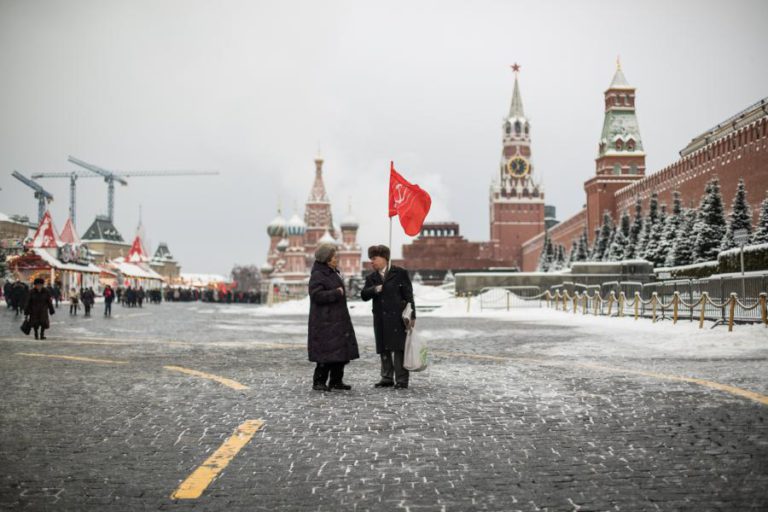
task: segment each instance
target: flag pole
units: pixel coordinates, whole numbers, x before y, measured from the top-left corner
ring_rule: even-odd
[[[392,217],[389,217],[389,244],[388,246],[390,250],[390,258],[388,261],[387,270],[388,272],[391,265],[392,244]]]

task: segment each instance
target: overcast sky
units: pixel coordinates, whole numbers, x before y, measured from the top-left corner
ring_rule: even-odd
[[[187,272],[229,272],[233,264],[264,263],[268,242],[265,227],[274,218],[279,199],[288,218],[297,206],[300,216],[311,187],[318,147],[325,161],[325,181],[338,223],[350,205],[360,221],[360,243],[386,243],[388,220],[386,215],[389,160],[404,175],[430,192],[434,205],[428,220],[455,220],[469,240],[488,240],[488,189],[498,169],[501,147],[501,119],[508,112],[514,79],[509,64],[521,63],[520,84],[525,111],[531,121],[534,170],[561,220],[571,215],[584,204],[583,182],[592,175],[603,117],[603,93],[613,77],[617,54],[629,83],[637,87],[637,111],[650,173],[672,163],[691,138],[768,94],[768,1],[541,1],[215,1],[0,0],[0,212],[36,216],[37,204],[31,191],[10,176],[11,171],[72,170],[68,154],[113,170],[216,169],[220,176],[189,178],[136,178],[117,188],[115,224],[129,242],[135,234],[140,204],[152,252],[164,240]],[[96,178],[78,181],[78,228],[81,234],[99,213],[106,213],[106,183]],[[59,230],[68,212],[68,180],[42,181],[56,198],[50,207]],[[408,239],[396,225],[393,254]]]

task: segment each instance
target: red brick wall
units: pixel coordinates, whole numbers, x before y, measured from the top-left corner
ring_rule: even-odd
[[[725,204],[728,210],[734,196],[739,178],[744,178],[748,199],[753,209],[754,221],[757,221],[760,202],[765,198],[768,190],[768,118],[764,117],[711,144],[632,185],[617,191],[616,200],[618,211],[629,209],[632,215],[636,195],[643,199],[643,207],[647,210],[649,197],[654,191],[659,193],[659,202],[672,205],[672,191],[679,190],[685,207],[698,206],[706,184],[713,177],[718,176]]]
[[[499,266],[517,266],[522,269],[523,261],[522,245],[525,241],[543,232],[544,228],[544,202],[528,202],[524,201],[519,203],[510,203],[498,202],[492,204],[491,239],[498,242],[495,257],[498,261]]]
[[[412,271],[423,270],[472,269],[484,269],[495,266],[499,266],[498,262],[493,259],[493,252],[491,244],[484,242],[470,242],[459,236],[453,237],[428,237],[418,238],[410,244],[402,246],[403,254],[403,259],[397,262]]]

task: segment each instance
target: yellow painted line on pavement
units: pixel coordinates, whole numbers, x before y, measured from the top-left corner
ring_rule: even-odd
[[[69,360],[83,362],[103,363],[108,364],[128,364],[128,361],[120,361],[105,359],[97,359],[93,358],[72,356],[62,355],[56,355],[36,353],[28,353],[20,352],[16,354],[29,357],[38,357],[58,359]]]
[[[233,435],[228,438],[206,461],[187,477],[171,495],[171,499],[198,499],[211,483],[227,466],[242,448],[252,439],[255,434],[263,425],[263,420],[248,420],[239,426]]]
[[[212,374],[177,366],[164,366],[164,368],[171,371],[175,371],[215,381],[221,384],[237,390],[246,390],[248,387],[236,381]]]
[[[625,369],[616,368],[595,364],[580,363],[576,366],[612,372],[618,372],[645,376],[662,380],[667,380],[685,382],[691,383],[743,397],[768,406],[768,396],[755,392],[729,385],[703,379],[671,375],[639,370]]]
[[[578,367],[592,369],[620,374],[628,374],[644,376],[661,380],[666,380],[690,383],[717,390],[758,402],[764,405],[768,405],[768,396],[738,387],[698,378],[679,376],[648,371],[614,367],[590,363],[578,363],[551,361],[541,359],[521,357],[501,356],[455,352],[433,351],[434,355],[484,360],[533,363],[550,366],[565,367]]]

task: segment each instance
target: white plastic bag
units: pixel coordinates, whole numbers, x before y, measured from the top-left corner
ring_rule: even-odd
[[[408,332],[405,345],[404,360],[403,366],[408,370],[414,372],[424,371],[427,367],[428,348],[426,342],[422,339],[420,335],[417,335],[413,327]]]

